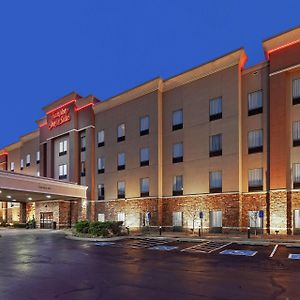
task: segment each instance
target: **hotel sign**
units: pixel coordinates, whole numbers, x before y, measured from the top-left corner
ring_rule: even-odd
[[[56,110],[50,114],[48,116],[48,127],[50,130],[70,121],[71,119],[70,111],[70,107],[63,107]]]

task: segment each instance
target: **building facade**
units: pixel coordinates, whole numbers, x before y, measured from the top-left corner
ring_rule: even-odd
[[[39,128],[34,132],[21,137],[19,141],[2,149],[0,153],[0,169],[12,172],[51,178],[62,181],[73,182],[87,187],[86,214],[73,215],[72,224],[83,216],[91,220],[119,220],[132,229],[141,229],[145,226],[162,226],[172,229],[188,229],[201,227],[205,230],[216,232],[235,230],[244,230],[249,227],[271,233],[297,234],[300,229],[300,27],[263,41],[266,61],[248,68],[244,67],[248,57],[242,48],[168,79],[156,78],[105,101],[101,101],[93,96],[83,97],[73,92],[44,107],[45,116],[37,122]],[[18,221],[23,210],[35,205],[35,216],[38,221],[43,211],[37,209],[39,202],[21,205],[3,199],[1,210],[2,221]],[[48,211],[53,207],[53,201],[49,200]]]

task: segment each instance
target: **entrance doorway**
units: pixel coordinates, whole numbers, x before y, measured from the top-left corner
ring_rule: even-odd
[[[300,234],[300,210],[298,209],[297,208],[294,212],[294,234]]]
[[[41,212],[40,215],[40,228],[43,229],[50,229],[52,228],[53,218],[53,212]]]

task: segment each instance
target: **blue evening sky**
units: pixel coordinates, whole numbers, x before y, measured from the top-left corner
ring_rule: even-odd
[[[43,116],[41,107],[74,90],[83,96],[92,94],[103,100],[157,76],[167,78],[195,66],[243,46],[248,54],[248,66],[263,61],[264,57],[261,45],[262,40],[293,27],[300,25],[300,1],[260,0],[218,0],[203,1],[198,0],[29,0],[2,0],[0,4],[0,87],[1,101],[0,136],[0,148],[16,141],[22,135],[36,129],[35,120]]]

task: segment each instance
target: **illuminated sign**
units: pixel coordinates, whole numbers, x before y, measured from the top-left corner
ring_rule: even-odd
[[[71,119],[70,111],[70,107],[62,107],[52,112],[48,116],[48,127],[50,130],[70,121]]]

